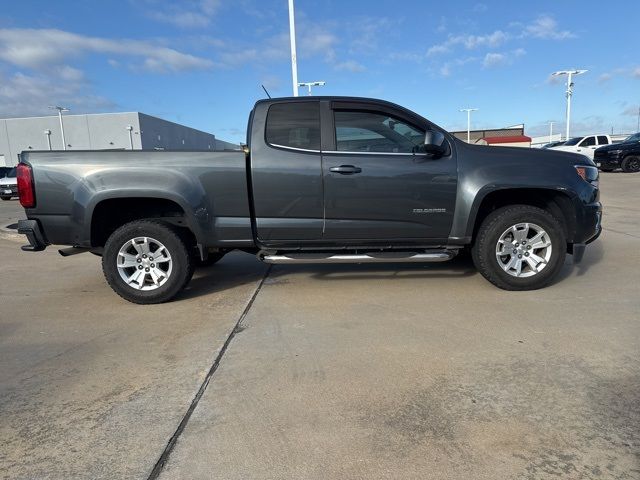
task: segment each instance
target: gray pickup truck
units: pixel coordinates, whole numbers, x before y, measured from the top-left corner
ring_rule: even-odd
[[[541,288],[552,281],[562,267],[567,252],[579,261],[587,244],[599,235],[602,208],[599,201],[598,170],[590,159],[573,153],[469,145],[457,139],[428,120],[400,106],[381,100],[346,97],[312,97],[259,100],[250,113],[246,148],[237,151],[209,152],[84,151],[23,152],[18,169],[19,194],[28,219],[19,221],[19,229],[30,241],[22,250],[39,251],[51,244],[71,246],[60,251],[64,255],[89,251],[102,256],[103,273],[113,290],[128,301],[145,304],[170,300],[186,286],[198,264],[213,263],[232,250],[251,252],[264,262],[276,264],[315,263],[434,262],[446,261],[467,248],[481,274],[496,286],[513,291]]]

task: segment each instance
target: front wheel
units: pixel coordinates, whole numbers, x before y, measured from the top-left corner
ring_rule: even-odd
[[[4,200],[2,201],[7,201],[11,199],[13,197],[7,196],[0,196],[0,199]]]
[[[630,173],[636,173],[640,171],[640,156],[629,156],[623,160],[622,164],[622,168],[623,172]]]
[[[128,223],[117,229],[108,239],[105,245],[102,257],[102,265],[105,278],[113,290],[123,298],[133,303],[144,304],[162,303],[171,299],[185,287],[193,274],[193,260],[184,241],[173,228],[160,222],[148,220],[141,220]]]
[[[495,210],[483,222],[478,232],[472,250],[473,261],[476,267],[485,278],[498,287],[507,290],[532,290],[544,287],[553,280],[563,266],[566,250],[566,239],[560,222],[548,211],[528,205],[514,205]]]

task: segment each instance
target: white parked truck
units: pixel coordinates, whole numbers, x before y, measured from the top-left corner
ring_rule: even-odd
[[[587,136],[575,137],[571,138],[563,144],[558,146],[552,147],[549,149],[579,153],[586,156],[593,161],[594,157],[594,151],[598,148],[605,145],[610,145],[613,141],[609,135],[589,135]]]

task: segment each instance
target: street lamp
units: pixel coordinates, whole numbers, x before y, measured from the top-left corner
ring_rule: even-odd
[[[128,130],[130,145],[130,149],[133,150],[133,136],[132,138],[133,126],[131,125],[127,125],[126,128],[127,132]]]
[[[567,75],[567,84],[566,97],[567,101],[566,110],[566,140],[570,139],[570,126],[571,104],[571,97],[572,97],[574,82],[573,84],[572,77],[575,75],[579,75],[587,72],[589,70],[579,70],[576,69],[572,70],[559,71],[552,73],[552,76],[558,76]]]
[[[549,134],[549,142],[550,144],[553,140],[552,141],[553,133],[553,124],[556,122],[550,121],[549,123],[550,127]]]
[[[294,0],[288,0],[289,16],[290,39],[291,49],[291,56],[292,78],[293,96],[296,97],[298,96],[298,83],[297,66],[296,43],[294,9]]]
[[[69,110],[68,108],[59,106],[49,106],[48,108],[53,110],[57,110],[58,112],[59,121],[61,130],[62,141],[63,145],[63,150],[66,150],[66,142],[65,138],[63,121],[62,117],[62,113],[64,112],[68,112]]]
[[[312,87],[315,86],[324,86],[326,82],[324,81],[317,81],[315,82],[304,82],[298,83],[299,88],[300,87],[307,87],[308,89],[308,95],[311,96],[312,94]]]
[[[467,112],[467,143],[470,143],[470,124],[471,112],[480,110],[476,108],[464,108],[466,109],[461,109],[458,111],[463,112]]]
[[[51,136],[51,130],[45,128],[44,133],[47,139],[48,148],[51,152],[52,148],[50,134]]]

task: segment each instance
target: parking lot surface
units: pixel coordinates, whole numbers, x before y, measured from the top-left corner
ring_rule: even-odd
[[[505,293],[486,282],[466,259],[435,265],[353,265],[273,267],[269,270],[249,255],[234,252],[214,267],[199,272],[189,288],[178,300],[166,305],[138,306],[125,303],[105,285],[97,258],[88,254],[62,259],[51,249],[39,254],[21,253],[17,239],[0,238],[0,255],[3,261],[0,357],[0,471],[5,478],[149,478],[175,479],[382,478],[494,479],[501,478],[640,479],[640,176],[612,173],[601,176],[605,232],[587,250],[583,263],[574,267],[569,256],[559,281],[545,290]]]

